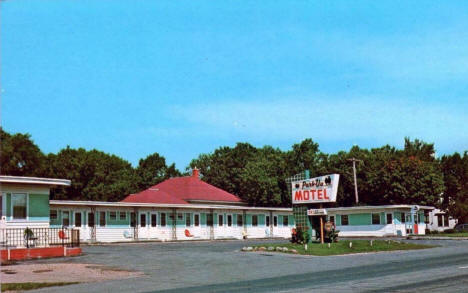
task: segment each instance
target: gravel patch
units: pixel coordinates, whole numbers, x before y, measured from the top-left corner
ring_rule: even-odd
[[[3,269],[0,274],[2,283],[44,282],[97,282],[109,280],[132,278],[142,276],[144,273],[133,271],[123,270],[119,268],[102,265],[79,263],[49,263],[45,264],[21,264],[8,266],[8,269]]]

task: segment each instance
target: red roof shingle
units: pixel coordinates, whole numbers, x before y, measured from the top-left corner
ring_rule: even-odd
[[[186,204],[192,200],[211,201],[231,203],[240,203],[243,201],[238,197],[221,189],[207,183],[199,179],[195,172],[194,176],[179,177],[166,180],[150,188],[139,193],[130,195],[122,201],[127,202],[162,203]]]

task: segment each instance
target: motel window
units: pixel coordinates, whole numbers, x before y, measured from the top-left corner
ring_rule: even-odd
[[[93,212],[89,212],[91,213],[88,213],[88,226],[90,227],[94,227],[95,225],[95,214]]]
[[[195,214],[194,217],[194,226],[196,226],[196,227],[200,226],[200,216],[199,214]]]
[[[231,227],[232,225],[232,215],[227,215],[227,223],[228,227]]]
[[[239,214],[237,216],[237,226],[243,226],[243,215]]]
[[[68,211],[63,211],[62,214],[62,225],[66,227],[68,227],[70,224],[70,212]]]
[[[166,226],[166,213],[161,213],[161,226],[164,227]]]
[[[449,219],[448,215],[444,215],[444,227],[449,227]]]
[[[252,226],[258,226],[258,215],[252,215]]]
[[[335,224],[335,216],[329,216],[329,221],[334,224]]]
[[[119,212],[119,218],[121,221],[125,221],[127,218],[127,213],[125,212]]]
[[[270,216],[267,215],[266,218],[266,226],[269,227],[270,225]]]
[[[392,224],[393,220],[393,217],[391,213],[387,213],[386,216],[386,224]]]
[[[115,221],[117,218],[116,211],[111,211],[109,214],[109,216],[110,220]]]
[[[81,227],[82,225],[82,213],[80,212],[76,212],[75,215],[75,227]]]
[[[151,227],[156,227],[157,225],[157,214],[151,214]]]
[[[275,216],[274,215],[273,220],[274,227],[277,227],[278,225],[278,218],[279,217]]]
[[[375,225],[380,225],[380,214],[378,213],[372,213],[372,224]]]
[[[50,210],[50,220],[57,220],[57,210]]]
[[[424,211],[424,222],[425,224],[429,224],[429,213],[428,211]]]
[[[180,214],[180,212],[177,216],[178,221],[182,221],[183,219],[183,214]]]
[[[185,223],[187,227],[190,227],[191,225],[191,215],[190,213],[186,213]]]
[[[140,226],[142,227],[146,227],[146,214],[140,214]]]
[[[131,212],[130,215],[130,226],[132,227],[136,227],[136,216],[135,212]]]
[[[27,213],[27,208],[26,206],[27,198],[26,194],[13,194],[11,199],[13,212],[13,219],[26,219]]]
[[[406,217],[405,213],[402,212],[401,215],[401,223],[405,223],[406,221]]]
[[[283,226],[288,226],[289,224],[289,218],[286,214],[284,217],[283,215]]]
[[[106,226],[106,213],[105,211],[101,211],[99,215],[99,225],[102,227]]]
[[[349,219],[348,215],[341,215],[341,225],[349,225]]]
[[[218,215],[218,224],[219,226],[223,226],[223,220],[224,218],[222,214]]]
[[[207,214],[207,226],[211,226],[209,227],[213,226],[213,214],[209,213],[211,214]]]

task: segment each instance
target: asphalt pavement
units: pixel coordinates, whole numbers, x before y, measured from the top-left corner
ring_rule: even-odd
[[[43,260],[34,262],[69,262],[102,264],[123,269],[141,271],[145,273],[143,277],[94,283],[81,284],[63,287],[44,288],[36,292],[312,292],[468,292],[468,241],[444,240],[412,240],[411,242],[440,245],[432,249],[320,257],[302,256],[286,254],[252,253],[240,252],[240,247],[262,243],[268,245],[271,241],[250,241],[155,243],[125,244],[83,247],[85,254],[82,256],[57,260]]]

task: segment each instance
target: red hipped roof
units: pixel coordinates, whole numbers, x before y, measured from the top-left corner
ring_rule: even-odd
[[[139,193],[130,195],[125,198],[123,202],[159,203],[164,204],[188,204],[188,201],[195,200],[232,203],[239,203],[243,201],[238,197],[221,189],[202,181],[198,177],[198,170],[195,169],[192,176],[172,178],[164,181],[150,188]]]

